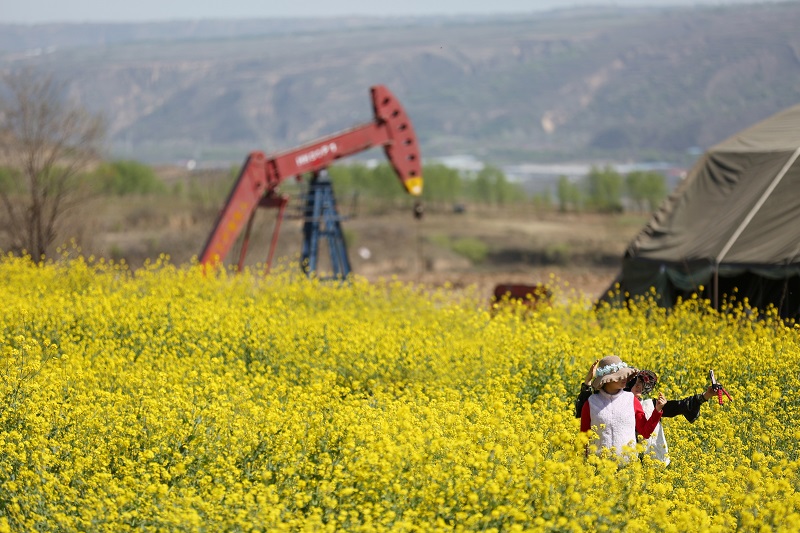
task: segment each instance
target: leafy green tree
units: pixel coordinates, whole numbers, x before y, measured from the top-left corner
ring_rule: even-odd
[[[354,165],[334,165],[328,168],[329,175],[334,191],[337,196],[349,196],[354,193],[353,174]]]
[[[20,171],[17,169],[9,167],[0,167],[0,191],[2,191],[6,194],[13,193],[18,193],[21,191],[20,184]]]
[[[625,179],[626,192],[639,210],[643,210],[654,211],[667,195],[666,181],[663,175],[657,172],[651,171],[636,171],[628,174]]]
[[[557,186],[557,195],[559,211],[562,212],[566,212],[571,209],[576,210],[580,210],[581,200],[581,194],[579,186],[571,181],[567,176],[563,175],[558,177]]]
[[[483,172],[479,172],[474,179],[472,186],[472,196],[474,201],[481,204],[490,204],[492,201],[492,183],[489,175]]]
[[[629,172],[625,177],[625,185],[626,193],[637,210],[642,210],[645,201],[644,172],[640,171]]]
[[[498,195],[500,192],[498,189],[498,183],[501,187],[505,182],[505,177],[499,168],[491,165],[485,165],[478,173],[478,178],[485,178],[487,185],[488,183],[489,193],[486,199],[488,203],[492,204],[499,203]]]
[[[428,202],[435,204],[451,204],[457,202],[462,192],[462,180],[458,171],[454,169],[441,164],[424,165],[422,173],[424,182],[423,191],[423,197]]]
[[[521,192],[514,185],[509,182],[505,174],[499,168],[493,167],[486,167],[488,168],[497,169],[493,172],[494,182],[493,186],[495,203],[499,206],[503,206],[508,204],[515,198],[520,198],[519,193]]]
[[[372,183],[374,178],[372,169],[363,164],[358,164],[349,166],[351,177],[351,185],[354,193],[371,193],[374,187]]]
[[[601,169],[593,166],[586,178],[587,192],[590,205],[595,209],[602,212],[622,212],[622,195],[624,187],[624,181],[622,176],[609,165]]]
[[[164,193],[166,189],[165,185],[158,177],[152,167],[136,161],[128,160],[120,160],[101,164],[94,173],[102,192],[116,195]]]
[[[390,204],[396,199],[405,195],[404,190],[398,179],[397,174],[388,162],[382,162],[373,168],[371,173],[372,175],[370,182],[372,191],[376,197],[382,200],[386,203]]]
[[[546,210],[548,211],[552,209],[552,197],[551,192],[548,188],[547,190],[537,193],[533,194],[530,199],[533,206],[536,210]]]

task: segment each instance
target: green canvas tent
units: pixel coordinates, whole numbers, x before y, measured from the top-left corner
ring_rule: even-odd
[[[711,300],[716,307],[728,296],[740,301],[747,297],[752,306],[764,309],[772,303],[786,318],[800,318],[800,148],[800,105],[796,105],[742,131],[706,151],[681,183],[659,208],[625,251],[618,280],[622,293],[634,296],[644,294],[654,287],[662,305],[671,306],[678,297],[687,297],[694,293]]]

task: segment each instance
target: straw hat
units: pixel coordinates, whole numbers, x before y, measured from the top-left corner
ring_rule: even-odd
[[[626,381],[636,372],[635,368],[629,366],[625,363],[617,356],[611,355],[603,358],[599,361],[592,384],[593,389],[600,389],[605,383],[620,381]]]

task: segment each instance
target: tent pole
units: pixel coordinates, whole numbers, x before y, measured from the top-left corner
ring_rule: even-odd
[[[800,155],[800,146],[792,154],[775,177],[772,180],[769,185],[741,223],[717,256],[715,260],[714,281],[714,308],[718,311],[718,272],[720,264],[736,241],[752,220],[793,165]]]
[[[719,265],[726,256],[730,249],[761,208],[800,155],[800,147],[798,147],[787,161],[779,172],[773,179],[767,188],[739,226],[722,249],[716,258],[715,265],[718,269]]]

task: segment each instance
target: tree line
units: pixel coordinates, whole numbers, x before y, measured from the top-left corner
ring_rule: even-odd
[[[613,213],[628,210],[643,212],[653,212],[668,194],[666,180],[663,174],[653,171],[634,171],[624,175],[609,166],[601,167],[593,166],[583,181],[575,182],[563,175],[558,178],[556,196],[559,211],[591,211]]]
[[[460,171],[441,164],[423,165],[424,192],[423,198],[428,206],[449,208],[463,204],[498,207],[528,205],[541,209],[557,209],[562,212],[590,212],[617,213],[625,211],[650,212],[656,209],[668,194],[665,176],[657,171],[635,171],[623,175],[610,166],[593,166],[585,177],[575,181],[563,175],[558,178],[555,189],[529,194],[520,183],[512,182],[498,166],[486,165],[477,172]],[[371,168],[361,164],[334,166],[328,170],[335,190],[338,196],[361,195],[391,202],[402,201],[406,198],[403,188],[397,186],[397,179],[388,163],[381,163]]]

